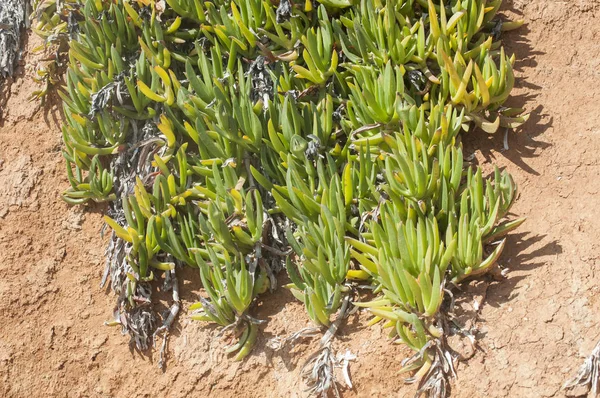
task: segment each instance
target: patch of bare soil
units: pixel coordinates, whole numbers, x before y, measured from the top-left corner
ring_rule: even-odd
[[[102,325],[110,316],[115,297],[98,286],[104,269],[101,207],[69,207],[58,198],[68,185],[60,152],[60,111],[55,97],[43,108],[27,99],[37,87],[30,79],[38,57],[28,53],[17,77],[0,86],[0,349],[0,397],[58,396],[65,397],[182,396],[305,397],[299,374],[304,361],[318,345],[315,339],[275,352],[265,344],[270,338],[287,336],[310,324],[301,306],[282,288],[257,307],[255,316],[267,320],[251,357],[239,364],[223,356],[217,328],[190,321],[186,309],[197,297],[198,276],[189,269],[180,278],[183,308],[169,342],[167,369],[159,371],[157,352],[142,355],[131,348],[118,329]],[[507,168],[519,183],[521,194],[512,211],[529,219],[510,239],[500,262],[508,271],[507,278],[498,282],[490,276],[463,286],[456,300],[463,312],[459,320],[477,334],[478,345],[469,361],[459,364],[453,397],[561,397],[560,386],[576,370],[600,338],[599,253],[600,219],[598,212],[600,133],[600,56],[600,5],[594,0],[575,0],[570,2],[507,0],[505,7],[507,16],[521,15],[528,22],[524,28],[503,37],[508,51],[517,53],[517,87],[510,104],[526,107],[532,119],[520,130],[507,136],[509,149],[504,150],[504,133],[491,136],[475,134],[463,138],[467,153],[483,164],[494,162]],[[342,353],[349,349],[358,358],[349,365],[355,389],[341,391],[344,397],[407,396],[415,391],[396,372],[408,351],[391,343],[379,326],[365,328],[368,315],[354,314],[342,328],[333,348]],[[31,35],[28,50],[40,42]]]

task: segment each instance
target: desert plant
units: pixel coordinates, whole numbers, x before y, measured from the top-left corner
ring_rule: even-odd
[[[351,302],[366,309],[416,354],[403,366],[420,382],[419,393],[443,397],[454,369],[444,338],[448,333],[442,304],[451,285],[489,270],[504,248],[503,236],[522,222],[505,220],[517,189],[509,174],[498,171],[484,179],[481,169],[465,165],[459,134],[476,126],[489,133],[527,121],[520,110],[502,107],[514,84],[513,58],[506,55],[497,38],[501,30],[517,27],[520,23],[496,23],[500,0],[488,1],[362,0],[293,3],[287,0],[180,1],[118,0],[111,2],[75,2],[82,17],[72,31],[65,91],[61,93],[66,122],[62,133],[70,187],[63,196],[70,203],[110,201],[107,222],[113,230],[108,252],[108,272],[119,295],[116,323],[129,331],[139,348],[145,348],[157,323],[145,308],[149,300],[148,284],[164,273],[173,288],[174,307],[157,330],[167,330],[179,310],[176,271],[182,265],[198,268],[204,290],[191,318],[216,323],[231,331],[235,342],[225,350],[241,360],[252,350],[260,321],[250,315],[257,296],[276,287],[275,273],[286,267],[293,295],[305,304],[309,319],[328,331],[320,352],[310,358],[311,391],[317,394],[333,386],[331,341]],[[357,282],[371,285],[377,297],[369,302],[357,301]],[[61,27],[51,17],[39,27],[46,35]]]

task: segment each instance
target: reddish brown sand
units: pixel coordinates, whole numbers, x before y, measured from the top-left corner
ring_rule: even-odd
[[[299,375],[301,365],[317,344],[308,340],[291,350],[275,353],[264,345],[269,338],[288,335],[310,324],[302,308],[283,288],[259,306],[255,316],[270,321],[262,328],[254,353],[243,363],[234,363],[222,354],[223,341],[215,338],[218,330],[190,320],[185,310],[196,297],[199,280],[191,270],[182,275],[182,309],[168,349],[168,366],[164,372],[157,369],[157,351],[146,357],[129,349],[128,340],[117,328],[102,326],[109,317],[116,297],[98,286],[104,268],[101,207],[68,207],[58,196],[68,185],[60,152],[60,112],[54,97],[42,108],[27,99],[37,87],[30,77],[40,57],[27,53],[17,76],[0,87],[0,242],[0,396],[7,397],[187,397],[283,397],[306,396]],[[598,211],[600,132],[600,24],[600,7],[597,1],[505,0],[505,13],[512,17],[522,15],[528,25],[503,37],[507,51],[516,53],[518,83],[510,104],[527,108],[532,117],[524,127],[508,136],[509,150],[503,151],[503,132],[490,137],[478,132],[464,137],[466,153],[483,165],[493,161],[512,172],[522,192],[512,212],[528,217],[528,222],[510,237],[500,263],[509,270],[506,280],[498,282],[486,277],[463,287],[459,302],[463,312],[462,321],[477,328],[479,348],[472,359],[458,366],[458,379],[453,386],[453,397],[561,397],[560,385],[573,373],[600,338],[600,281],[595,268],[599,263],[600,215]],[[367,315],[354,315],[342,329],[334,348],[343,353],[347,348],[358,357],[350,366],[354,389],[341,391],[344,397],[409,396],[415,387],[406,387],[397,372],[407,349],[391,344],[379,326],[365,328]],[[40,42],[30,36],[28,50]],[[473,306],[481,307],[478,316]]]

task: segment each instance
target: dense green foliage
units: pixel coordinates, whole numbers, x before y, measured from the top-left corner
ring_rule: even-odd
[[[327,327],[356,282],[372,285],[376,299],[356,304],[367,309],[417,354],[405,367],[425,377],[440,367],[436,343],[444,333],[438,317],[449,284],[488,271],[505,247],[502,236],[522,222],[505,220],[517,189],[509,174],[498,171],[484,179],[481,168],[465,165],[459,134],[476,126],[489,133],[522,124],[521,110],[502,107],[514,84],[512,62],[497,40],[502,31],[520,25],[495,19],[501,1],[466,0],[442,2],[419,0],[326,0],[299,2],[267,0],[200,1],[170,0],[68,2],[61,15],[70,23],[58,27],[71,36],[65,100],[64,153],[71,186],[63,196],[70,203],[111,200],[111,217],[107,219],[126,254],[112,256],[113,287],[121,294],[120,309],[125,315],[135,312],[146,285],[158,272],[173,270],[178,263],[199,269],[205,295],[194,309],[194,319],[239,327],[240,341],[227,349],[240,359],[249,353],[257,334],[256,320],[248,315],[255,298],[275,283],[274,273],[284,266],[292,282],[288,287],[305,305],[309,318]],[[60,21],[49,20],[44,29],[56,29]]]

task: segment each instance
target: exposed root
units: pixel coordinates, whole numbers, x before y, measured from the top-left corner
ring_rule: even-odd
[[[301,370],[301,375],[304,380],[307,387],[306,391],[313,395],[327,396],[327,393],[332,387],[335,398],[340,396],[334,371],[334,367],[341,367],[344,375],[344,379],[349,388],[352,388],[348,367],[349,361],[356,358],[349,352],[336,358],[331,345],[332,341],[338,330],[342,322],[347,316],[350,299],[350,295],[346,295],[344,299],[339,313],[337,318],[331,325],[320,341],[320,348],[314,353],[308,357]]]
[[[127,246],[127,242],[117,237],[113,230],[111,234],[108,245],[105,251],[106,261],[106,268],[101,282],[99,287],[104,288],[109,275],[111,280],[111,289],[119,295],[126,290],[127,277],[126,275],[130,268],[126,260],[126,255],[130,249]]]
[[[349,368],[349,362],[358,358],[348,350],[343,354],[338,354],[336,359],[337,361],[336,366],[341,367],[343,376],[344,376],[344,380],[347,386],[351,389],[353,388],[350,375]]]
[[[156,346],[156,342],[157,336],[161,333],[163,333],[163,342],[160,351],[158,365],[159,369],[164,369],[166,357],[166,353],[168,334],[171,327],[180,310],[180,304],[178,283],[175,270],[175,269],[167,272],[166,276],[165,285],[171,285],[173,293],[173,300],[174,302],[169,311],[167,316],[160,327],[154,332],[153,337],[154,346]]]
[[[566,382],[563,386],[567,396],[579,396],[587,394],[590,397],[600,397],[600,392],[598,387],[600,376],[600,342],[599,342],[580,368],[577,375]]]
[[[146,351],[149,347],[149,342],[151,341],[152,331],[154,329],[156,321],[156,317],[154,312],[146,306],[138,306],[129,311],[120,313],[120,322],[122,326],[123,334],[128,333],[131,337],[130,344],[134,344],[137,349],[141,351]]]
[[[448,346],[444,347],[443,336],[441,339],[433,342],[432,349],[434,349],[433,358],[428,371],[425,375],[419,382],[419,387],[415,395],[416,398],[420,397],[424,394],[428,398],[445,398],[450,396],[451,387],[450,381],[456,377],[454,361],[458,358],[452,353]]]
[[[113,230],[106,251],[106,268],[100,286],[104,287],[110,276],[112,290],[118,295],[115,311],[115,321],[106,324],[121,324],[123,333],[131,335],[131,342],[139,351],[146,351],[151,345],[155,347],[157,337],[163,333],[163,340],[160,350],[159,368],[164,368],[169,330],[180,309],[178,284],[174,270],[166,272],[164,291],[173,290],[173,303],[161,326],[157,328],[157,317],[151,307],[151,289],[146,282],[139,281],[134,284],[129,283],[128,275],[136,275],[126,259],[133,246],[117,237]],[[165,150],[156,144],[160,142],[154,122],[148,120],[140,130],[137,123],[132,124],[133,134],[127,143],[129,147],[112,160],[110,168],[115,172],[114,187],[117,199],[111,202],[107,214],[121,226],[126,226],[126,221],[121,199],[132,193],[138,175],[144,183],[150,184],[149,180],[154,174],[155,170],[151,162],[153,154]],[[116,96],[120,95],[120,86],[106,87],[104,96],[96,97],[101,107],[103,101],[116,90]]]
[[[349,304],[350,300],[350,295],[346,295],[343,300],[337,319],[333,322],[321,340],[321,345],[324,346],[330,343],[333,338],[337,333],[342,321],[346,318]]]
[[[336,397],[340,397],[335,377],[333,370],[335,365],[335,357],[330,346],[330,341],[324,346],[323,346],[309,357],[303,366],[301,374],[307,386],[306,391],[312,395],[317,395],[321,394],[325,396],[328,390],[333,386],[333,392]]]
[[[307,327],[302,329],[283,339],[279,337],[275,337],[267,341],[266,344],[268,347],[275,351],[280,351],[285,347],[289,345],[292,349],[298,341],[302,339],[307,338],[314,337],[320,333],[320,328],[316,327]]]
[[[405,359],[402,363],[403,369],[413,369],[420,366],[418,372],[412,377],[405,380],[406,384],[418,383],[418,389],[414,398],[418,398],[424,395],[428,398],[445,398],[449,396],[451,390],[450,383],[452,379],[456,378],[455,363],[459,356],[446,344],[444,336],[437,339],[429,341],[422,349],[411,357]]]
[[[475,337],[470,331],[462,329],[452,318],[451,311],[437,314],[437,326],[441,328],[439,337],[432,338],[421,350],[402,362],[403,371],[419,369],[413,377],[406,379],[406,383],[418,383],[418,389],[414,398],[424,397],[429,398],[445,398],[451,395],[451,381],[457,378],[456,369],[458,361],[466,361],[475,354]],[[447,341],[447,336],[459,335],[467,339],[471,346],[471,352],[466,356],[454,350]],[[452,307],[454,302],[453,296],[449,296],[444,303],[445,307]]]

